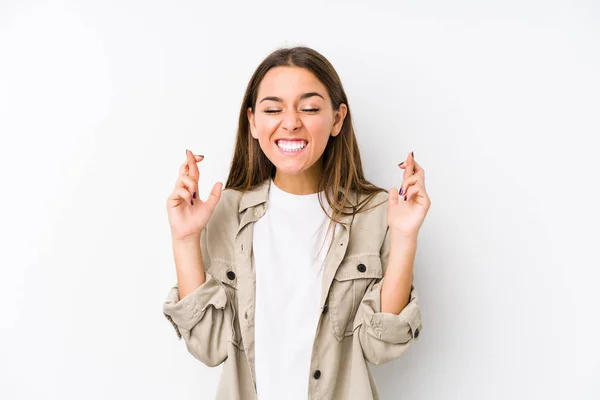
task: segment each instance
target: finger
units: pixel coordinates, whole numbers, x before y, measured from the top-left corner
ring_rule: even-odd
[[[187,174],[189,170],[188,162],[187,155],[185,161],[181,164],[178,171],[179,173],[179,175],[184,174],[188,175]],[[205,156],[199,155],[195,155],[196,161],[197,163],[202,161],[204,157]]]
[[[389,191],[388,197],[388,201],[390,206],[393,206],[398,204],[398,195],[399,195],[398,191],[399,190],[394,187],[392,187]]]
[[[407,190],[405,196],[405,201],[407,201],[417,196],[421,193],[423,189],[421,185],[417,184],[412,184]]]
[[[186,158],[184,162],[180,165],[178,172],[179,175],[184,174],[188,174],[189,169],[187,155]],[[204,156],[200,155],[195,155],[196,161],[196,162],[200,162],[203,160]]]
[[[196,159],[192,152],[188,150],[186,150],[187,157],[188,171],[188,176],[189,176],[197,182],[198,182],[199,178],[199,171],[198,167],[196,163]]]
[[[419,177],[413,174],[404,179],[401,185],[400,191],[400,195],[402,195],[406,196],[407,193],[410,186],[415,185],[419,181]]]
[[[424,182],[424,178],[425,178],[424,174],[424,170],[415,160],[414,165],[414,170],[415,170],[414,174],[420,174],[421,176],[422,181]],[[405,169],[406,167],[406,163],[404,162],[398,165],[401,169]]]
[[[193,200],[189,191],[182,187],[176,187],[171,196],[169,197],[168,202],[170,205],[175,206],[179,204],[180,202],[184,201],[188,203],[189,204],[193,205]]]
[[[411,156],[409,152],[407,159],[399,164],[398,165],[400,168],[404,169],[403,178],[405,180],[408,176],[412,175],[413,168],[414,168],[410,161]]]
[[[416,167],[414,176],[415,175],[417,175],[419,177],[419,181],[424,187],[425,185],[425,172],[423,168],[415,161],[415,167]]]
[[[414,168],[415,174],[419,174],[424,175],[424,170],[416,161],[412,161],[414,162]]]
[[[412,152],[408,154],[407,159],[405,173],[406,174],[409,176],[415,173],[415,164],[414,159],[413,152]]]
[[[179,176],[176,186],[178,187],[182,187],[189,191],[191,194],[192,192],[192,198],[195,199],[197,195],[198,188],[198,184],[193,179],[188,176],[184,174]]]
[[[403,179],[404,179],[411,174],[407,174],[408,158],[407,159],[403,161],[397,166],[405,170],[403,175]]]
[[[208,198],[205,202],[207,205],[211,213],[213,212],[221,196],[222,189],[222,185],[223,186],[221,182],[217,182],[213,187]]]

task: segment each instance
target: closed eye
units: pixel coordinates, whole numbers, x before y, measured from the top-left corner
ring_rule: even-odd
[[[320,110],[321,109],[316,108],[313,108],[309,109],[304,109],[301,111],[308,112],[316,112]],[[282,111],[280,110],[265,110],[264,112],[269,114],[273,114]]]

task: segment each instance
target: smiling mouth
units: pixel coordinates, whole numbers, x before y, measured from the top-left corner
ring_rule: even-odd
[[[288,140],[280,139],[276,141],[276,145],[282,150],[287,153],[299,152],[305,148],[309,143],[305,140],[301,139],[295,140]]]

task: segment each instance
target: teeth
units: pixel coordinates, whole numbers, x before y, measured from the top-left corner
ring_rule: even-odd
[[[299,151],[304,148],[307,144],[307,142],[303,140],[285,141],[287,140],[281,140],[277,141],[278,148],[279,147],[284,150],[289,151]]]

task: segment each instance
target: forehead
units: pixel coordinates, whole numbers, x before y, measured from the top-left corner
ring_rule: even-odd
[[[281,66],[270,69],[265,75],[259,87],[258,94],[259,99],[265,96],[277,96],[279,97],[293,99],[302,94],[308,92],[316,91],[322,95],[327,99],[328,97],[327,89],[317,77],[311,72],[305,68]],[[313,99],[318,99],[318,97],[313,97]]]

